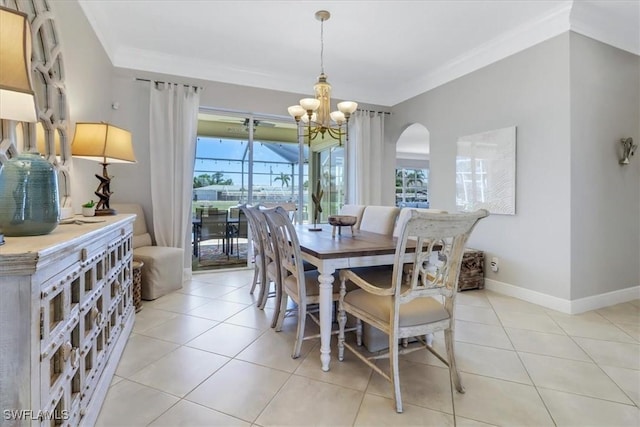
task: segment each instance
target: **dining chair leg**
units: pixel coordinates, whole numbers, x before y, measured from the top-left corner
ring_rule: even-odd
[[[262,310],[265,308],[269,295],[271,284],[272,283],[265,275],[264,278],[264,285],[261,284],[260,293],[259,292],[258,303],[258,308]]]
[[[344,288],[341,288],[341,295],[339,303],[338,312],[338,323],[339,327],[338,340],[338,360],[343,362],[344,358],[344,348],[345,334],[345,330],[347,319],[346,313],[343,306],[343,299],[346,292],[345,292]]]
[[[291,358],[297,359],[300,355],[301,351],[301,347],[303,342],[304,333],[306,324],[307,308],[306,304],[302,300],[298,305],[298,318],[297,327],[296,340],[293,353]]]
[[[276,332],[280,332],[282,328],[288,302],[288,296],[286,292],[282,292],[279,301],[276,296],[276,306],[274,314],[272,323],[272,327],[274,327]]]
[[[254,269],[254,274],[252,284],[250,291],[250,295],[253,295],[256,287],[258,284],[260,274],[259,270],[261,269],[259,267],[255,266]],[[259,296],[258,301],[260,301],[260,297]],[[262,285],[261,283],[261,287],[262,289]]]
[[[402,402],[400,384],[399,376],[398,355],[398,339],[392,339],[393,334],[389,334],[389,351],[390,373],[390,378],[392,383],[392,387],[394,391],[394,399],[396,407],[396,411],[399,413],[403,413]]]
[[[463,393],[465,392],[464,388],[462,384],[455,357],[454,350],[454,334],[452,328],[444,329],[444,335],[448,361],[449,365],[450,374],[453,384],[458,392]]]
[[[362,341],[363,327],[361,319],[358,318],[356,321],[356,330],[357,346],[362,346]]]

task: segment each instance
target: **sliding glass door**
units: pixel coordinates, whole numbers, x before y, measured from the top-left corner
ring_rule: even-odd
[[[285,119],[258,117],[250,115],[242,116],[208,112],[202,112],[199,117],[198,136],[193,180],[194,192],[192,206],[195,228],[198,222],[197,212],[220,211],[231,212],[231,208],[240,204],[259,204],[267,206],[282,205],[291,210],[293,218],[297,205],[306,206],[306,200],[299,201],[299,188],[301,180],[306,188],[308,177],[307,149],[303,148],[303,177],[300,181],[300,150],[295,123]],[[236,267],[240,264],[248,264],[246,254],[241,251],[235,254],[217,253],[219,259],[212,265],[203,251],[194,250],[194,269]],[[194,232],[194,241],[197,246],[198,235]],[[308,192],[302,190],[305,199]],[[233,220],[228,223],[233,227]]]

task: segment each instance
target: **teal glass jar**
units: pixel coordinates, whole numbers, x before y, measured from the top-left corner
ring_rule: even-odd
[[[48,234],[56,228],[60,220],[59,193],[57,175],[53,165],[36,153],[22,153],[5,162],[0,173],[0,231],[6,236],[28,236]]]

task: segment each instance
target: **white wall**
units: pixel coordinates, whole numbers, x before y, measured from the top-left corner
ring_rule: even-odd
[[[570,293],[570,200],[569,160],[570,156],[569,101],[569,35],[565,34],[554,38],[393,107],[393,114],[386,128],[388,141],[392,144],[406,125],[415,122],[424,124],[430,132],[431,159],[430,166],[431,207],[455,211],[455,170],[456,140],[461,136],[516,125],[517,132],[516,216],[493,215],[481,222],[472,235],[469,246],[484,250],[487,260],[496,255],[501,260],[499,273],[485,272],[488,278],[568,300]]]
[[[629,165],[618,165],[621,145],[620,138],[632,136],[636,144],[640,139],[640,57],[575,33],[571,33],[570,45],[571,55],[571,282],[571,300],[639,285],[638,262],[640,255],[640,231],[637,219],[640,215],[640,157],[634,156]]]

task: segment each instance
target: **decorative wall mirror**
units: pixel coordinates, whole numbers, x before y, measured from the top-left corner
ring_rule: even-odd
[[[2,141],[0,145],[0,163],[22,151],[40,152],[57,169],[61,208],[71,208],[70,164],[71,156],[69,133],[69,112],[64,81],[64,69],[60,41],[57,35],[53,13],[47,0],[0,0],[1,6],[27,13],[31,27],[32,51],[32,80],[37,103],[38,124],[3,121],[0,136]],[[42,138],[38,145],[38,137]]]

